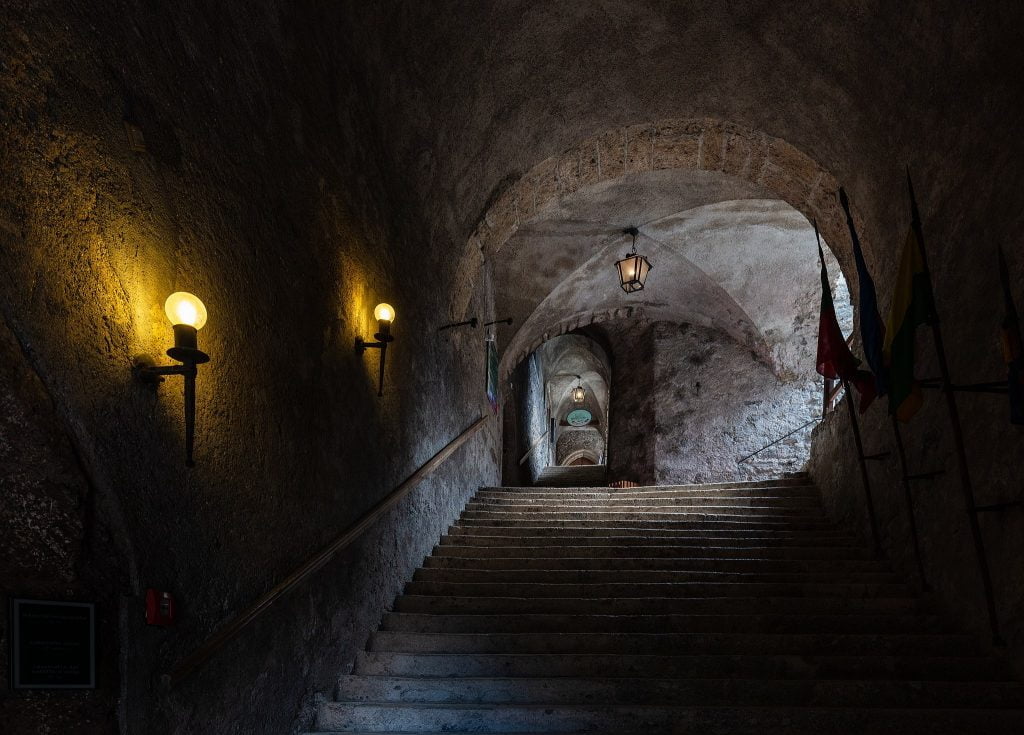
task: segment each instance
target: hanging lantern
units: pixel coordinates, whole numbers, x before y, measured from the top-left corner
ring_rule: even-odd
[[[579,404],[584,402],[586,397],[586,391],[582,385],[580,376],[576,376],[579,382],[577,386],[572,389],[571,396],[573,402]]]
[[[637,254],[636,247],[636,240],[639,233],[636,227],[630,227],[623,232],[632,236],[632,249],[624,258],[614,263],[617,269],[621,288],[627,293],[643,290],[646,279],[652,266],[645,256]]]

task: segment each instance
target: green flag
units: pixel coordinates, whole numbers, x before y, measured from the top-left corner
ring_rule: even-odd
[[[925,269],[917,235],[913,227],[909,231],[902,255],[899,272],[887,321],[883,353],[889,376],[889,413],[902,422],[908,421],[919,409],[922,403],[921,387],[914,377],[916,327],[930,322],[932,300],[929,278]]]

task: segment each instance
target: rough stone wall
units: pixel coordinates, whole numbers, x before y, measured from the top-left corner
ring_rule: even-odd
[[[126,731],[164,733],[284,732],[317,692],[329,692],[398,590],[477,486],[497,481],[494,422],[348,551],[225,648],[212,664],[168,693],[159,682],[172,665],[352,523],[484,411],[484,351],[478,332],[439,340],[434,329],[445,320],[451,269],[443,267],[444,244],[466,238],[442,210],[426,216],[369,109],[368,88],[338,30],[348,28],[345,5],[274,2],[89,3],[12,1],[4,3],[0,25],[0,165],[0,311],[49,397],[57,421],[76,447],[85,481],[95,494],[96,526],[115,528],[123,557],[96,556],[97,576],[129,582],[118,631]],[[210,309],[199,343],[214,359],[199,369],[196,468],[183,467],[181,382],[173,377],[154,391],[131,380],[131,358],[142,352],[165,362],[172,331],[161,313],[163,298],[179,288],[197,293]],[[357,359],[352,340],[373,333],[371,309],[384,299],[398,308],[383,398],[375,396],[377,351]],[[167,631],[142,626],[142,589],[169,588],[179,599],[180,623]],[[34,570],[4,567],[4,593],[20,595],[37,584]],[[65,498],[45,523],[74,535],[77,522]],[[102,590],[70,581],[67,590],[99,599],[108,623],[115,614]],[[55,708],[31,725],[41,732],[62,729],[61,709]],[[471,304],[487,317],[487,284],[478,280]],[[130,147],[125,122],[141,133],[145,147]]]
[[[597,428],[585,428],[581,429],[565,429],[559,436],[556,447],[556,460],[555,464],[560,465],[568,464],[567,460],[576,453],[586,451],[586,456],[597,464],[601,463],[605,450],[605,443],[603,437]]]
[[[820,412],[821,390],[819,381],[809,375],[781,380],[759,359],[723,333],[691,325],[656,322],[639,331],[629,322],[603,324],[614,347],[612,406],[613,427],[609,440],[609,455],[614,458],[616,477],[634,478],[654,484],[681,484],[723,480],[755,479],[803,469],[809,453],[809,430],[800,432],[758,457],[756,462],[737,464],[737,460],[806,422]],[[627,427],[621,434],[615,430],[616,425]],[[618,414],[629,414],[626,422]]]
[[[119,689],[118,652],[119,593],[129,590],[128,567],[111,544],[116,532],[106,526],[110,521],[83,472],[71,442],[42,383],[25,360],[21,347],[8,329],[0,321],[0,597],[5,605],[0,621],[0,649],[6,655],[10,648],[6,599],[14,596],[41,599],[96,601],[98,658],[97,689],[68,692],[8,689],[10,669],[6,664],[0,671],[0,722],[7,733],[72,732],[88,735],[110,733],[116,730],[117,698]]]
[[[604,322],[599,327],[591,326],[611,348],[612,376],[610,389],[607,460],[609,481],[625,480],[654,485],[656,462],[655,448],[651,434],[656,422],[656,404],[649,397],[656,384],[654,367],[655,345],[647,330],[632,329],[632,322]]]
[[[546,435],[549,430],[548,409],[545,393],[542,358],[535,353],[522,362],[514,372],[513,379],[515,402],[514,410],[518,413],[516,436],[505,438],[506,446],[513,448],[505,466],[503,483],[529,485],[535,480],[542,470],[550,464],[551,454],[551,437]],[[529,455],[521,465],[520,461],[529,450]]]

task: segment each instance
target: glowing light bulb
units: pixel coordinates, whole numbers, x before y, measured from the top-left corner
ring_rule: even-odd
[[[374,317],[380,321],[393,322],[395,315],[395,310],[390,304],[382,303],[376,306],[374,310]]]
[[[204,326],[208,316],[206,308],[200,299],[188,292],[175,292],[170,295],[165,302],[164,309],[166,314],[172,325],[188,325],[198,330]]]

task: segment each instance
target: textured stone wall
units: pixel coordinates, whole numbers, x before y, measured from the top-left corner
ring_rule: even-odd
[[[428,219],[384,141],[361,72],[354,68],[338,29],[348,28],[343,4],[246,3],[12,2],[2,7],[0,54],[0,311],[54,407],[41,432],[55,442],[63,430],[77,450],[81,474],[40,523],[71,540],[57,539],[61,565],[85,558],[75,548],[83,511],[69,499],[84,484],[93,489],[96,526],[115,529],[123,556],[98,555],[92,572],[106,579],[128,580],[118,633],[126,731],[162,733],[284,732],[317,692],[328,692],[413,570],[478,485],[496,483],[495,421],[353,547],[228,645],[208,667],[169,692],[159,682],[170,667],[357,519],[487,409],[481,331],[438,338],[435,329],[446,320],[451,270],[441,267],[442,244],[467,236],[440,212]],[[155,390],[132,382],[131,359],[142,352],[162,362],[172,334],[161,310],[165,295],[182,288],[203,298],[211,314],[199,342],[213,357],[198,377],[196,468],[184,468],[181,381],[174,377]],[[356,357],[352,340],[373,333],[372,306],[386,299],[398,309],[383,398],[375,393],[377,351]],[[179,600],[180,623],[166,631],[141,625],[144,587],[169,588]],[[94,596],[102,603],[106,635],[117,616],[104,590],[72,579],[51,594]],[[38,583],[35,569],[4,566],[4,594],[26,594]],[[64,709],[37,709],[37,732],[64,730]],[[45,538],[14,536],[22,558],[50,545]],[[470,304],[487,318],[487,282],[477,279]],[[95,706],[110,709],[102,700],[116,684],[107,674]],[[44,473],[19,453],[20,471]],[[106,650],[103,672],[117,666],[114,650]],[[130,145],[125,122],[142,136]],[[67,458],[58,446],[52,462]]]
[[[119,690],[118,647],[119,594],[129,590],[129,567],[112,545],[118,531],[84,475],[73,446],[43,384],[25,360],[22,349],[6,326],[0,321],[0,596],[5,604],[13,596],[37,599],[76,600],[96,602],[98,658],[97,689],[68,692],[8,689],[9,666],[0,668],[0,722],[7,733],[74,732],[89,735],[113,732],[116,728],[117,696]],[[6,657],[9,648],[7,604],[0,619],[0,648]]]
[[[628,480],[644,484],[654,484],[656,463],[655,444],[652,440],[652,430],[656,423],[656,402],[648,399],[656,384],[655,365],[655,345],[647,330],[634,329],[629,321],[601,323],[600,327],[590,327],[595,331],[599,330],[612,352],[612,376],[610,392],[607,461],[610,481]]]
[[[514,475],[506,475],[504,482],[511,483],[515,477],[521,484],[530,485],[551,461],[551,442],[548,409],[545,392],[544,369],[541,356],[534,354],[523,361],[517,369],[514,380],[518,417],[516,438],[505,438],[515,449],[512,457],[517,468],[513,468]],[[520,463],[526,453],[530,452],[524,462]]]
[[[757,457],[757,461],[740,464],[736,461],[820,414],[821,384],[813,375],[780,380],[761,360],[720,332],[690,325],[655,322],[640,330],[630,322],[611,322],[603,325],[615,347],[612,398],[612,430],[609,440],[609,454],[613,459],[615,476],[655,484],[681,484],[725,480],[755,479],[803,469],[809,450],[810,430],[802,431]]]
[[[570,464],[571,460],[584,455],[595,464],[599,464],[604,457],[605,451],[605,442],[603,436],[597,428],[585,428],[583,429],[566,429],[561,432],[556,445],[556,459],[555,464],[560,465]]]

